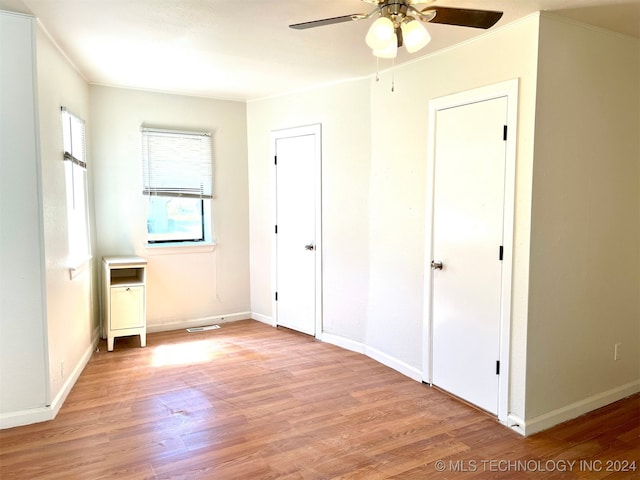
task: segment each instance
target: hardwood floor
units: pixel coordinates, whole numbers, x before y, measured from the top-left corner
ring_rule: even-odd
[[[101,343],[54,421],[0,431],[0,479],[336,479],[425,479],[438,478],[609,479],[640,478],[640,394],[532,437],[523,438],[477,410],[434,389],[411,380],[364,356],[322,343],[304,335],[250,321],[223,324],[221,329],[191,334],[181,331],[148,335],[147,348],[139,348],[138,337],[117,338],[113,353]],[[624,462],[635,462],[636,471],[617,471],[632,466]]]

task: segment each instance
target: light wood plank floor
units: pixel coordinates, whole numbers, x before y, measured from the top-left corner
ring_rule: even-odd
[[[618,472],[634,460],[640,470],[640,395],[636,395],[525,440],[485,414],[434,389],[414,381],[362,355],[318,342],[307,336],[249,321],[225,324],[218,330],[191,334],[181,331],[148,335],[148,347],[141,349],[137,337],[116,339],[115,352],[108,352],[102,342],[54,421],[0,431],[0,477],[4,479],[335,479],[422,479],[442,478],[605,479],[640,478],[639,471]]]

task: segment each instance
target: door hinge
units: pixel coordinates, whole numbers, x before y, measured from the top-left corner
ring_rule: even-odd
[[[508,129],[507,125],[504,125],[503,128],[503,140],[506,141],[507,139],[507,133]]]
[[[275,301],[278,301],[278,292],[275,292]]]
[[[502,261],[503,261],[504,249],[505,248],[501,245],[499,248],[499,260]]]
[[[277,155],[275,155],[274,158],[274,165],[277,165]]]
[[[499,375],[500,373],[500,361],[498,361],[500,360],[496,361],[496,375]]]
[[[279,233],[278,232],[278,227],[279,226],[275,225],[275,234]]]

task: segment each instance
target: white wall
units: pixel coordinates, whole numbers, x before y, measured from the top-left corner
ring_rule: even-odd
[[[427,135],[428,103],[430,99],[456,92],[519,77],[520,89],[515,248],[512,366],[512,411],[524,415],[524,391],[528,282],[529,234],[538,20],[534,16],[460,46],[395,69],[395,92],[391,92],[391,72],[382,73],[379,83],[372,79],[252,102],[248,107],[251,237],[252,306],[254,312],[271,316],[270,277],[271,220],[268,145],[268,131],[280,128],[319,122],[323,124],[324,264],[324,327],[326,331],[363,344],[367,353],[415,377],[421,377],[423,310]]]
[[[97,86],[92,86],[90,92],[93,160],[96,212],[97,256],[137,254],[148,260],[147,309],[147,329],[154,331],[219,321],[219,317],[248,318],[250,309],[249,284],[249,249],[247,169],[246,107],[244,103]],[[215,251],[186,253],[176,251],[160,253],[156,250],[146,248],[146,197],[142,195],[140,156],[140,126],[148,126],[212,132],[214,172],[214,198],[212,204],[216,244]]]
[[[89,93],[87,83],[68,62],[40,26],[37,37],[38,84],[38,102],[44,216],[47,306],[47,338],[49,357],[49,377],[52,401],[63,392],[63,388],[70,389],[74,374],[78,375],[89,357],[98,335],[97,292],[91,290],[94,279],[94,262],[90,261],[78,269],[75,276],[71,278],[69,269],[72,265],[69,250],[65,174],[63,158],[61,106],[65,106],[72,112],[85,120],[89,118]],[[89,213],[93,218],[92,184],[90,180],[93,169],[89,142],[87,152],[90,206]],[[90,131],[91,127],[88,123],[85,128]]]
[[[520,80],[518,115],[514,250],[510,392],[510,411],[520,416],[524,411],[524,383],[526,339],[531,181],[533,158],[533,128],[536,92],[537,16],[530,16],[517,23],[490,32],[476,39],[417,61],[395,70],[395,92],[390,89],[390,74],[382,76],[380,82],[372,86],[372,132],[371,213],[371,284],[367,344],[419,371],[425,349],[420,333],[423,323],[425,234],[430,235],[431,222],[426,213],[426,170],[428,119],[428,104],[431,99],[515,78]],[[399,139],[391,143],[388,138]]]
[[[541,21],[535,149],[527,369],[527,420],[573,405],[610,398],[640,389],[640,307],[638,303],[640,287],[640,143],[638,135],[640,131],[640,41],[547,15]],[[614,345],[622,342],[621,360],[614,361]]]
[[[53,418],[91,355],[97,336],[97,319],[94,313],[95,300],[92,296],[92,270],[90,262],[71,280],[68,245],[67,210],[60,106],[65,105],[81,116],[88,117],[88,87],[31,17],[2,13],[0,17],[2,40],[2,131],[2,185],[1,192],[2,226],[1,266],[2,270],[0,330],[0,426],[7,427]]]
[[[323,263],[323,287],[324,331],[357,342],[364,342],[368,299],[369,166],[371,147],[370,128],[369,83],[366,79],[349,82],[315,90],[250,102],[248,106],[248,134],[251,242],[251,309],[260,319],[271,321],[272,312],[271,255],[273,236],[273,191],[272,187],[273,161],[270,157],[270,131],[319,123],[322,127]]]
[[[37,119],[35,57],[35,20],[30,17],[0,12],[0,103],[2,110],[0,117],[0,254],[0,376],[0,421],[6,415],[45,406],[48,400],[44,268],[44,246],[42,228],[42,211]]]

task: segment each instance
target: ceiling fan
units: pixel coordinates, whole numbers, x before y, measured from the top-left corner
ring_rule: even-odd
[[[428,44],[431,38],[425,27],[421,23],[435,23],[485,29],[492,27],[501,18],[503,13],[498,11],[483,10],[433,6],[421,7],[435,2],[435,0],[361,0],[376,6],[374,10],[367,14],[359,13],[299,23],[290,25],[290,28],[301,30],[339,23],[369,19],[377,15],[377,19],[371,26],[365,39],[367,44],[372,48],[374,55],[383,58],[395,58],[398,47],[405,46],[410,53],[416,52]]]

